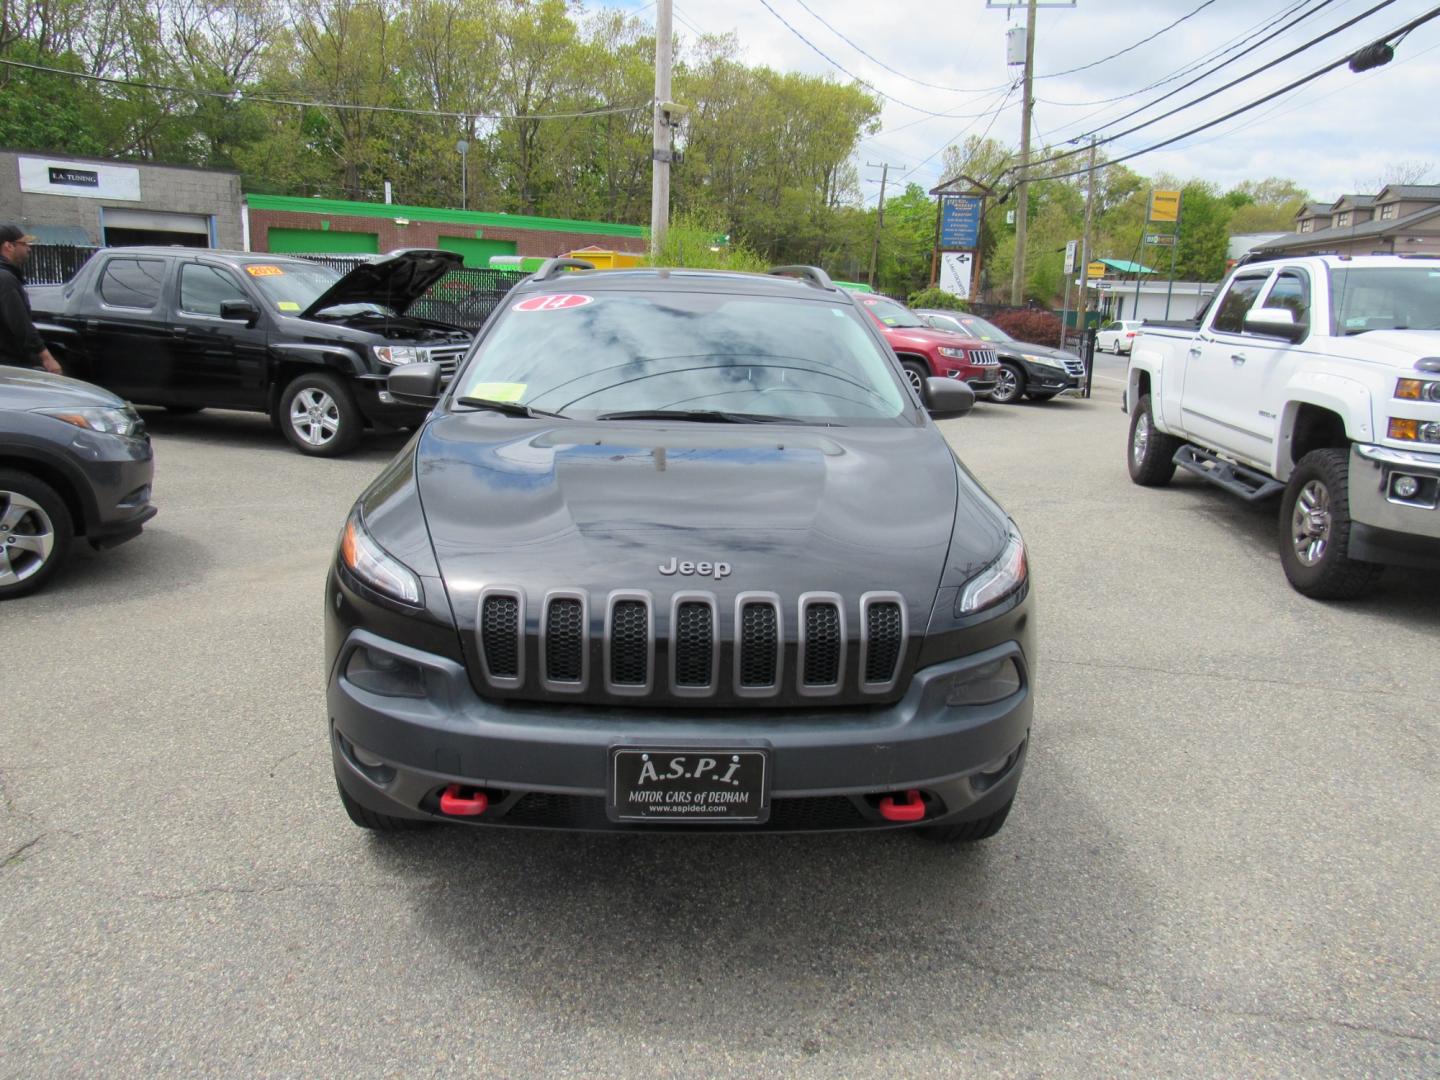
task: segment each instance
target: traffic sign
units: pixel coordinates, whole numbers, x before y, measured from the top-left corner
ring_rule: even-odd
[[[1073,240],[1067,242],[1065,252],[1064,272],[1068,275],[1074,272],[1076,262],[1076,253],[1078,242]]]
[[[1176,238],[1175,234],[1167,233],[1147,233],[1145,236],[1145,244],[1153,246],[1174,246],[1176,242]]]

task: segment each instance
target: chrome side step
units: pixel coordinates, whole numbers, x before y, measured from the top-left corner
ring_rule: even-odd
[[[1177,466],[1250,502],[1256,502],[1280,494],[1284,489],[1284,484],[1258,471],[1237,463],[1225,460],[1211,452],[1191,444],[1184,444],[1176,453],[1173,459]]]

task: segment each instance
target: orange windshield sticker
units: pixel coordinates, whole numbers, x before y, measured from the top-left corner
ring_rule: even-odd
[[[255,277],[270,276],[282,276],[284,272],[279,266],[267,264],[252,264],[245,267],[248,274]]]

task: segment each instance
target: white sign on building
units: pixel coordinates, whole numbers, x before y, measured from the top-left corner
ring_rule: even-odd
[[[140,169],[132,167],[39,158],[19,157],[18,161],[20,188],[22,192],[119,201],[141,202]]]
[[[968,300],[971,296],[973,271],[974,252],[942,252],[940,258],[939,288],[959,298]]]

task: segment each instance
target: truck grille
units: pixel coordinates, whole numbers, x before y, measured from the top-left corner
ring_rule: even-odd
[[[485,588],[479,603],[476,637],[484,682],[495,689],[520,690],[535,687],[554,692],[575,693],[590,689],[590,651],[595,648],[604,692],[626,698],[665,694],[677,697],[764,698],[785,694],[786,610],[774,593],[741,593],[724,616],[713,593],[678,592],[662,607],[648,591],[616,591],[605,597],[603,618],[595,614],[602,641],[593,642],[589,596],[579,589],[552,589],[530,614],[530,625],[539,630],[537,674],[527,684],[525,654],[527,615],[525,593],[516,587]],[[848,638],[847,621],[857,610],[836,593],[807,593],[789,611],[794,617],[792,690],[801,697],[831,696],[856,689],[865,694],[888,693],[897,685],[909,638],[906,607],[899,593],[865,593],[858,602],[858,663],[847,663],[855,644]],[[729,650],[725,678],[721,677],[722,653]]]
[[[997,354],[995,350],[985,349],[971,349],[969,352],[969,360],[971,364],[979,366],[986,366],[998,364]]]
[[[451,346],[436,346],[428,348],[428,359],[440,365],[443,376],[447,378],[453,376],[458,368],[458,364],[468,350],[469,344],[460,344]]]

